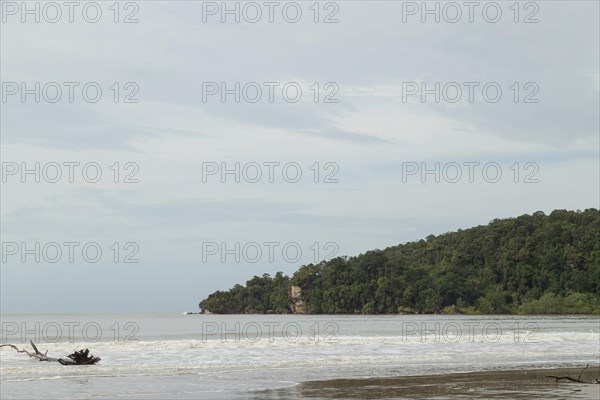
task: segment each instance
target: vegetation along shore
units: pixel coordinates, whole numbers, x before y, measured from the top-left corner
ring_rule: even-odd
[[[199,304],[202,312],[220,314],[271,313],[342,314],[387,314],[410,313],[485,314],[600,314],[600,210],[588,209],[584,211],[555,210],[547,216],[542,212],[505,219],[496,219],[486,225],[444,234],[379,250],[374,250],[352,257],[339,257],[319,263],[301,266],[290,278],[283,274],[255,276],[244,285],[238,284],[229,290],[213,292]]]

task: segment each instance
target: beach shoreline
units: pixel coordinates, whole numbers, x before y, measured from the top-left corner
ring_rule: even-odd
[[[270,393],[266,397],[260,396],[256,397],[263,399],[302,398],[317,399],[440,399],[452,398],[487,399],[491,398],[504,399],[529,399],[533,398],[546,399],[600,399],[600,384],[584,384],[562,380],[558,382],[547,375],[578,377],[583,368],[559,368],[552,369],[505,370],[398,377],[342,379],[303,382],[295,387]],[[581,375],[581,381],[594,382],[600,378],[600,366],[596,365],[588,368]]]

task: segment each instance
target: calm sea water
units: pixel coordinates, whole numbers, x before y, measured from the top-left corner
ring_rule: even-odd
[[[489,370],[576,367],[590,363],[596,365],[600,357],[600,322],[598,317],[414,316],[336,316],[226,315],[107,314],[97,315],[70,314],[44,315],[2,314],[2,342],[28,346],[29,340],[34,340],[40,349],[55,357],[64,357],[77,349],[88,348],[103,360],[98,365],[73,367],[33,360],[8,348],[0,349],[1,399],[18,398],[78,399],[87,398],[254,398],[273,389],[292,387],[304,381],[344,378],[408,376]]]

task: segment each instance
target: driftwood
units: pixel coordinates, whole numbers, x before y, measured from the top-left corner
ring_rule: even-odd
[[[40,361],[57,362],[63,365],[84,365],[95,364],[101,360],[99,357],[94,357],[93,355],[89,355],[89,351],[88,349],[77,351],[67,356],[69,358],[67,359],[47,357],[47,351],[43,353],[39,351],[33,341],[29,341],[34,351],[34,354],[26,349],[20,349],[16,346],[11,344],[2,344],[0,347],[10,347],[21,353],[26,353],[30,357],[36,358]]]
[[[98,357],[96,357],[89,355],[89,349],[77,351],[67,357],[71,360],[59,359],[57,361],[63,365],[81,365],[94,364],[102,360]]]
[[[588,368],[589,368],[589,364],[584,368],[583,368],[578,377],[574,378],[567,376],[560,377],[551,375],[547,375],[546,377],[555,379],[555,382],[559,382],[561,380],[566,380],[572,382],[586,384],[600,384],[600,382],[597,378],[594,382],[587,381],[583,381],[582,382],[581,377],[584,371]]]
[[[36,358],[40,361],[58,361],[58,359],[49,357],[47,355],[47,350],[45,353],[41,353],[32,341],[30,341],[30,343],[35,353],[30,352],[26,349],[18,349],[15,345],[9,344],[4,344],[0,345],[0,347],[11,347],[20,353],[25,353],[30,357]]]

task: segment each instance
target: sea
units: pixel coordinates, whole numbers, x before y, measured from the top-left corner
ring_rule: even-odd
[[[598,365],[600,358],[600,319],[596,316],[495,316],[401,315],[372,316],[308,315],[219,315],[175,314],[1,314],[1,341],[31,350],[30,340],[51,357],[64,358],[76,350],[87,349],[101,360],[97,365],[64,366],[56,362],[40,362],[7,346],[0,349],[0,399],[269,399],[271,393],[279,393],[307,382],[343,379],[440,375],[466,372],[581,367],[587,364]]]

